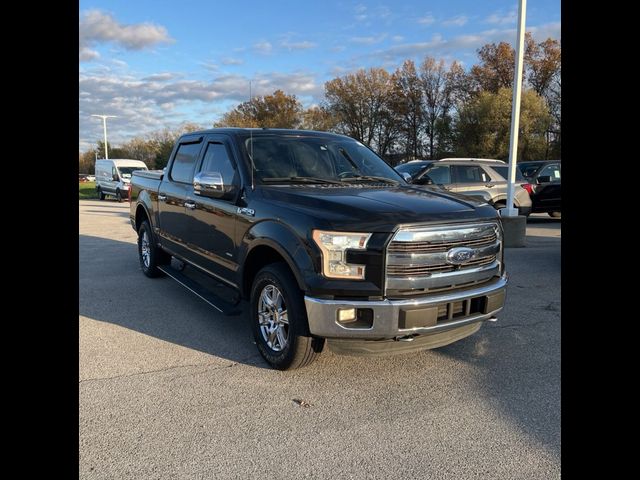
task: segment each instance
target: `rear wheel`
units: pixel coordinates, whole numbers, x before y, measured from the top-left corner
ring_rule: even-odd
[[[555,211],[553,212],[548,212],[549,216],[553,217],[554,218],[560,218],[561,216],[561,212],[559,211]]]
[[[97,191],[98,191],[99,198],[101,201],[105,199],[105,195],[99,187],[98,187]]]
[[[164,265],[170,263],[171,257],[157,246],[154,240],[151,228],[147,220],[144,220],[141,224],[138,233],[138,249],[140,265],[143,272],[147,277],[154,278],[164,275],[162,271],[157,268],[160,265]]]
[[[265,266],[255,277],[251,291],[250,311],[252,331],[260,354],[272,367],[281,370],[289,370],[303,367],[313,362],[321,352],[324,345],[324,339],[303,336],[306,323],[306,311],[302,294],[293,276],[286,265],[282,263],[275,263]]]

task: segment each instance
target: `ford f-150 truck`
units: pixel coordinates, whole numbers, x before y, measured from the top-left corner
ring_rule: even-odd
[[[140,267],[148,278],[167,274],[224,313],[248,304],[248,316],[259,352],[272,367],[285,370],[306,366],[320,353],[326,343],[335,353],[369,355],[396,353],[440,347],[475,333],[484,321],[493,320],[504,305],[507,279],[503,258],[502,226],[496,210],[491,205],[439,189],[409,184],[369,148],[350,137],[323,132],[297,130],[221,128],[185,134],[177,142],[163,171],[135,171],[132,176],[130,221],[137,233]],[[198,278],[213,280],[224,290],[206,287]]]

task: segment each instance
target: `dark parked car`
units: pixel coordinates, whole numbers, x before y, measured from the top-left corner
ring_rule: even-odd
[[[397,171],[403,175],[407,174],[411,176],[410,182],[417,185],[437,185],[442,188],[449,191],[462,194],[482,200],[498,209],[504,208],[506,204],[507,192],[507,180],[508,164],[500,160],[489,159],[447,158],[440,160],[415,160],[395,167]],[[520,214],[526,216],[530,215],[532,205],[530,197],[531,187],[517,169],[516,171],[516,183],[514,191],[514,207],[518,209]]]
[[[503,230],[497,212],[484,202],[435,188],[423,188],[409,184],[369,148],[354,139],[336,134],[299,130],[223,128],[189,133],[179,138],[164,171],[132,171],[130,220],[138,235],[139,262],[143,273],[149,277],[167,274],[222,312],[239,314],[242,298],[248,299],[247,314],[258,350],[268,363],[279,369],[292,369],[309,364],[326,344],[336,353],[375,355],[441,347],[475,333],[484,321],[494,321],[504,305],[507,281],[503,255]],[[215,293],[205,287],[215,280]]]
[[[552,217],[556,218],[561,216],[561,163],[558,159],[549,161],[540,161],[520,162],[518,166],[523,175],[529,182],[532,186],[531,196],[533,213],[547,213]]]

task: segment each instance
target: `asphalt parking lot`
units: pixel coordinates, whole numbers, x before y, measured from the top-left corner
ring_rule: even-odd
[[[135,244],[136,236],[128,221],[129,203],[80,201],[79,247],[80,477],[87,479],[139,478],[168,479],[259,478],[502,478],[545,479],[560,478],[560,250],[561,222],[544,215],[531,215],[527,228],[527,247],[505,251],[510,276],[507,303],[497,323],[486,323],[479,332],[454,344],[435,350],[396,356],[368,358],[335,355],[326,348],[318,361],[304,369],[284,373],[269,369],[259,356],[244,316],[225,317],[169,278],[147,279],[139,269]],[[305,409],[293,400],[303,400],[311,405]]]

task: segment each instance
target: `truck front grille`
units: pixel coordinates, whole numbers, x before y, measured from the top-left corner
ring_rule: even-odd
[[[387,275],[391,277],[418,276],[427,275],[434,273],[439,273],[457,271],[462,271],[480,266],[489,265],[496,261],[496,254],[472,260],[463,265],[457,266],[448,264],[424,265],[389,265],[387,271]]]
[[[456,288],[484,282],[500,275],[502,242],[500,226],[495,221],[477,224],[465,224],[431,227],[404,227],[399,229],[388,246],[386,260],[386,296],[404,296]],[[456,265],[447,260],[447,253],[455,247],[467,247],[473,249],[473,256],[466,262]]]

